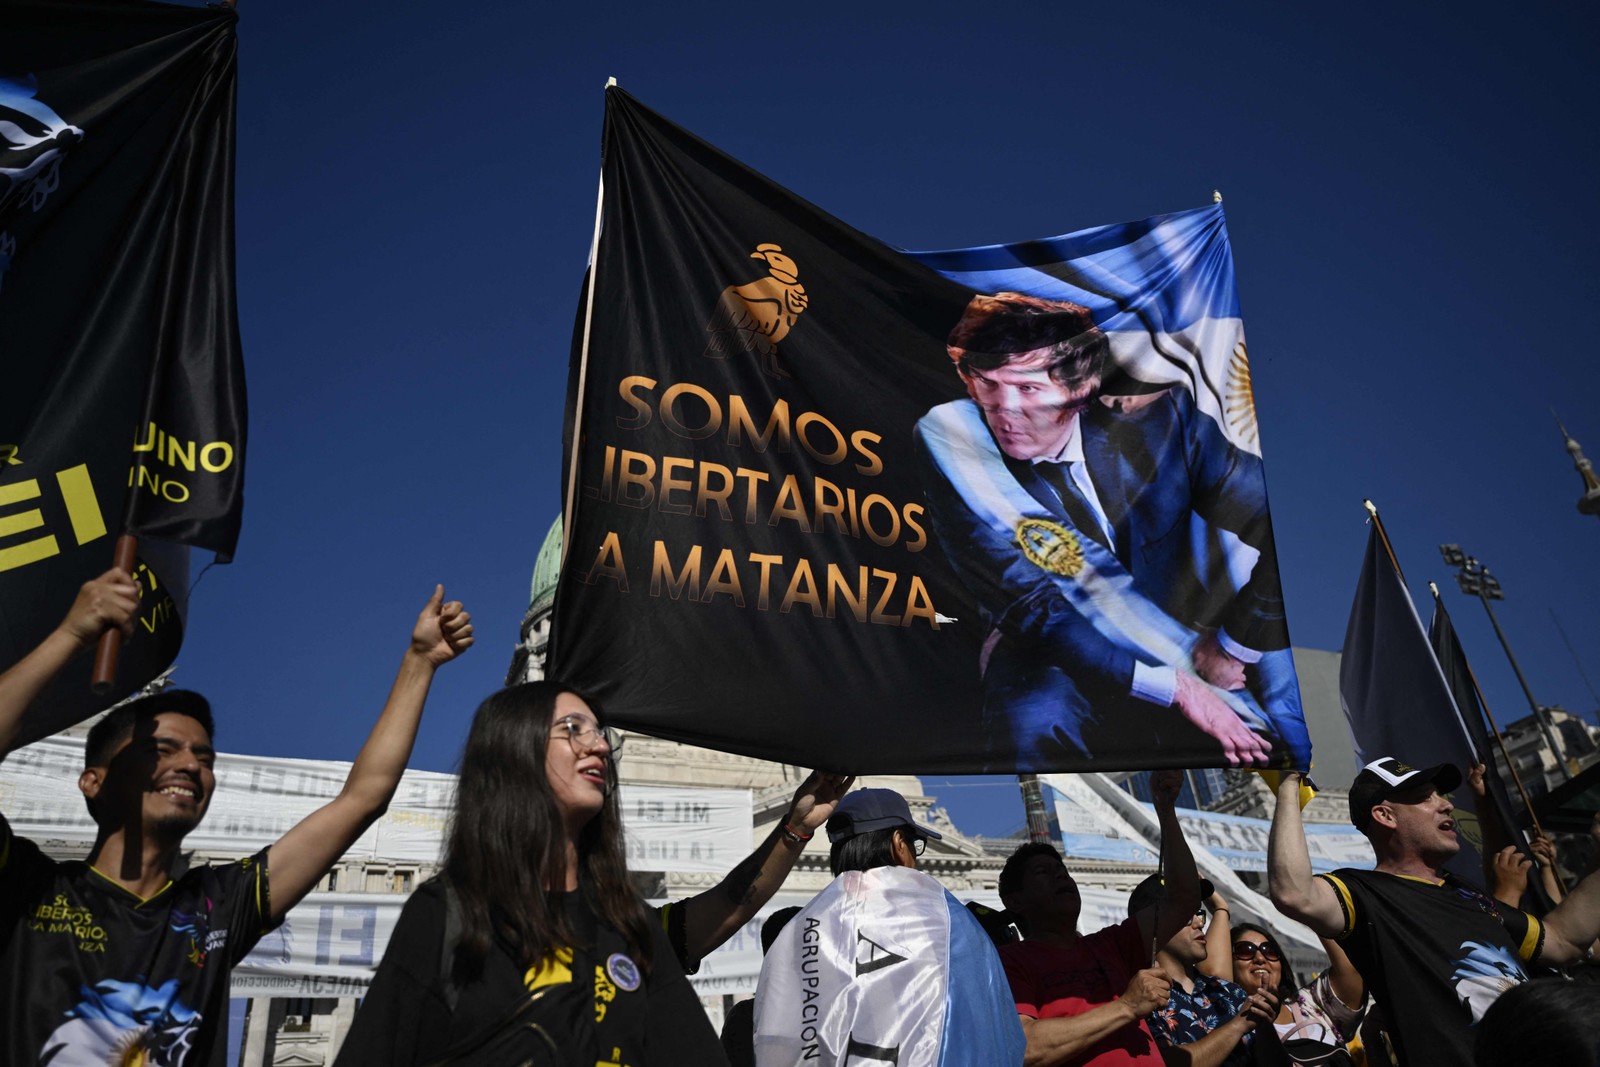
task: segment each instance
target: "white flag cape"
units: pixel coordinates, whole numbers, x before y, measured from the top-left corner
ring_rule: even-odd
[[[930,876],[908,868],[886,867],[841,874],[787,925],[766,956],[756,997],[754,1046],[758,1067],[792,1067],[799,1064],[847,1067],[893,1064],[898,1067],[1000,1067],[1022,1063],[1024,1040],[1011,994],[996,952],[974,917]]]

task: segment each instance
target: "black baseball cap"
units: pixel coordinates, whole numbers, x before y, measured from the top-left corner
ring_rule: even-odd
[[[1421,769],[1414,768],[1393,757],[1382,757],[1367,764],[1356,777],[1350,789],[1348,797],[1351,823],[1363,833],[1371,823],[1371,809],[1405,787],[1421,782],[1429,782],[1442,794],[1458,787],[1463,779],[1460,770],[1452,764],[1444,763]]]
[[[868,832],[899,826],[910,827],[923,836],[934,839],[942,839],[942,834],[914,823],[907,801],[896,791],[883,788],[863,788],[847,794],[840,802],[826,824],[829,842],[836,843]]]
[[[1131,893],[1128,902],[1128,913],[1131,918],[1147,908],[1157,905],[1166,892],[1162,876],[1158,874],[1149,876],[1138,884]],[[1195,903],[1196,909],[1215,892],[1214,883],[1202,876],[1199,880],[1199,898]]]

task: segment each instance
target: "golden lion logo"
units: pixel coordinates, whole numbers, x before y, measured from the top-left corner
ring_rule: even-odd
[[[1074,532],[1053,521],[1038,519],[1025,519],[1018,524],[1015,532],[1018,545],[1028,560],[1047,572],[1073,578],[1082,570],[1085,561],[1080,540]]]
[[[799,282],[797,265],[777,244],[762,243],[750,257],[768,262],[768,276],[743,285],[729,286],[722,291],[707,326],[709,337],[704,355],[714,358],[724,358],[732,352],[757,352],[762,356],[762,368],[774,377],[787,378],[792,376],[778,363],[778,345],[788,334],[808,304],[808,297]]]

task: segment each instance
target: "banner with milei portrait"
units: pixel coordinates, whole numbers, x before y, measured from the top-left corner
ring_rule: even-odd
[[[551,641],[551,674],[594,696],[616,723],[666,738],[793,763],[854,772],[957,773],[1244,765],[1307,767],[1310,755],[1281,597],[1246,351],[1221,205],[1026,244],[907,254],[860,233],[731,159],[612,87],[606,91],[602,228],[575,332],[567,417],[577,433],[574,498]]]

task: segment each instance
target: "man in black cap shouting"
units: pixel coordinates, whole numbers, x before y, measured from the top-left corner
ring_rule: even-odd
[[[1458,768],[1445,764],[1417,770],[1387,756],[1369,763],[1356,777],[1349,794],[1351,821],[1372,844],[1377,861],[1375,871],[1344,869],[1314,877],[1300,817],[1298,772],[1285,773],[1280,779],[1269,847],[1269,880],[1272,900],[1283,912],[1342,945],[1382,1005],[1400,1061],[1408,1067],[1467,1064],[1473,1060],[1473,1027],[1500,992],[1528,979],[1526,964],[1561,965],[1577,960],[1600,933],[1600,878],[1586,877],[1544,921],[1497,901],[1443,869],[1461,846],[1449,792],[1463,781]]]

